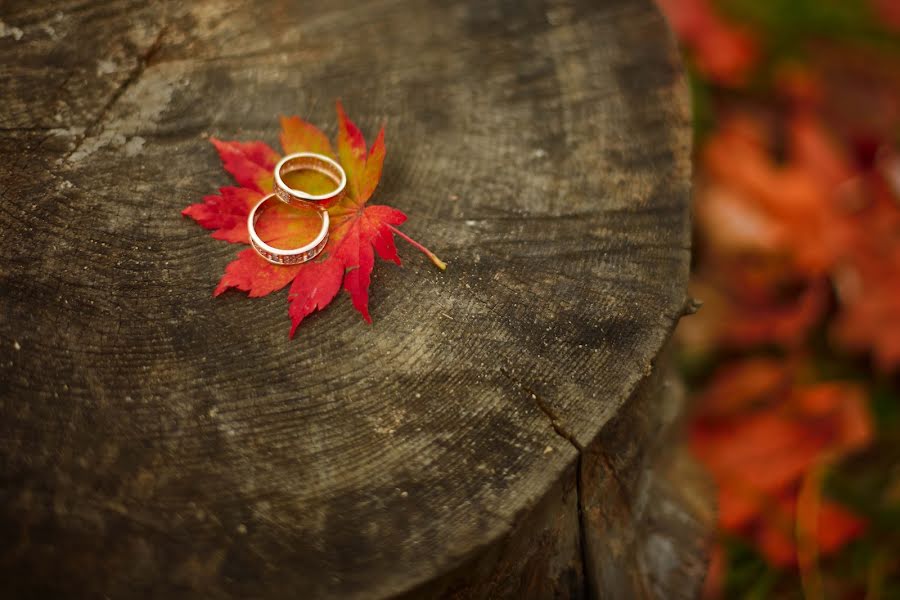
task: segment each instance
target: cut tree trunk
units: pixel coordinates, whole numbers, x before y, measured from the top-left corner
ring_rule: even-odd
[[[709,513],[698,480],[673,454],[667,433],[681,408],[665,369],[666,343],[685,308],[689,255],[690,134],[685,87],[668,31],[650,0],[477,0],[453,3],[414,0],[299,2],[35,2],[7,0],[0,7],[0,157],[0,511],[2,596],[28,598],[475,598],[690,597],[700,585]],[[372,325],[364,324],[345,295],[305,322],[290,341],[285,291],[255,300],[235,291],[214,299],[210,292],[240,247],[214,240],[179,211],[230,183],[208,138],[264,140],[277,147],[278,115],[295,113],[334,134],[336,97],[370,137],[386,122],[387,160],[373,203],[389,203],[410,215],[403,229],[450,263],[444,273],[400,240],[404,266],[377,264],[371,290]]]

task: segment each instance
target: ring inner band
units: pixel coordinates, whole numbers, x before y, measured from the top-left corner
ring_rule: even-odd
[[[303,156],[293,158],[288,160],[281,166],[280,173],[282,177],[290,173],[305,170],[312,170],[320,173],[328,177],[336,186],[340,185],[342,174],[329,162],[318,158],[314,156]],[[289,188],[293,190],[296,188]]]
[[[255,230],[255,226],[263,211],[263,207],[274,195],[269,195],[259,202],[253,210],[249,220],[250,240],[252,246],[260,256],[271,263],[284,265],[299,264],[306,262],[317,256],[324,248],[328,240],[327,230],[329,221],[327,211],[311,202],[302,202],[303,205],[315,211],[322,222],[323,231],[317,236],[320,240],[299,248],[290,250],[277,248],[270,246],[261,240]]]

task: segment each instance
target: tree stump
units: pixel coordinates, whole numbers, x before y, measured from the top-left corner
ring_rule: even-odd
[[[4,598],[544,598],[692,596],[703,578],[702,541],[709,514],[690,486],[655,459],[679,408],[666,384],[665,351],[672,329],[685,310],[689,254],[689,132],[685,89],[668,31],[650,0],[302,2],[32,2],[12,0],[0,8],[2,72],[0,331],[0,527]],[[344,296],[312,318],[289,341],[285,292],[254,300],[235,292],[213,299],[211,292],[237,247],[211,239],[179,210],[229,182],[207,137],[277,142],[279,114],[298,114],[334,133],[336,97],[370,136],[385,121],[388,153],[376,199],[408,213],[407,232],[429,244],[451,266],[441,274],[418,254],[401,247],[405,265],[378,264],[370,304],[374,325],[364,324]]]

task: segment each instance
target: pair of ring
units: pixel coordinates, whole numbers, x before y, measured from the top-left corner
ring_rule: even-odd
[[[275,191],[262,198],[248,214],[248,228],[251,245],[261,257],[271,263],[281,265],[291,265],[303,263],[311,260],[323,250],[328,240],[329,216],[324,204],[340,196],[345,190],[347,179],[344,169],[334,160],[321,154],[306,152],[291,154],[281,159],[274,169]],[[265,243],[256,232],[255,226],[267,203],[275,199],[296,207],[315,208],[322,222],[320,232],[311,242],[298,248],[288,249],[276,248]],[[311,170],[323,174],[335,183],[336,188],[328,193],[315,195],[289,186],[284,182],[284,176],[292,172],[302,170]]]

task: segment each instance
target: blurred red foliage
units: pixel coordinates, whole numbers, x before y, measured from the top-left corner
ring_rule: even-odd
[[[877,14],[887,25],[896,29],[900,29],[900,3],[895,0],[870,0],[873,7]]]
[[[870,396],[872,380],[879,374],[894,376],[900,367],[900,155],[896,148],[900,125],[900,53],[891,56],[876,45],[847,46],[816,35],[804,41],[785,36],[784,12],[802,5],[813,25],[826,22],[813,3],[746,3],[757,19],[771,6],[771,20],[729,22],[714,0],[658,0],[689,59],[695,92],[707,95],[694,104],[699,124],[707,123],[697,143],[695,194],[695,265],[690,294],[704,303],[698,314],[681,322],[677,333],[686,362],[705,364],[703,375],[693,375],[694,413],[689,429],[689,446],[715,480],[718,489],[720,540],[738,538],[750,543],[773,570],[797,570],[805,594],[815,597],[823,592],[817,559],[839,552],[850,541],[866,534],[869,517],[827,496],[822,483],[848,456],[872,445],[875,435]],[[858,14],[878,15],[876,23],[860,26],[866,34],[900,27],[900,1],[865,0]],[[713,553],[706,594],[719,596],[726,585],[730,545],[722,544]],[[780,31],[770,39],[759,27],[764,21]],[[841,363],[842,380],[828,373]],[[868,369],[858,359],[869,358]]]
[[[819,462],[865,446],[873,435],[864,392],[852,383],[795,384],[795,367],[773,359],[752,358],[721,367],[697,402],[697,413],[691,427],[690,444],[693,451],[714,476],[719,490],[719,522],[724,531],[748,534],[773,564],[788,565],[796,562],[793,513],[800,484],[805,474]],[[823,554],[834,550],[862,530],[862,521],[830,501],[825,504],[815,534]]]
[[[694,278],[693,293],[709,304],[705,315],[685,324],[684,338],[707,350],[717,346],[744,348],[769,343],[791,348],[801,344],[828,313],[834,289],[836,314],[830,327],[835,342],[849,351],[871,353],[879,370],[892,372],[900,363],[900,211],[896,188],[900,183],[900,157],[881,150],[871,166],[860,165],[837,145],[818,117],[803,110],[784,117],[781,126],[785,156],[781,163],[774,158],[774,126],[750,111],[726,115],[704,145],[700,157],[695,202],[696,221],[702,257]]]
[[[708,77],[727,84],[739,84],[744,82],[757,57],[756,43],[748,29],[737,27],[721,19],[708,0],[658,0],[659,5],[669,17],[671,25],[682,44],[693,52],[697,67]]]

